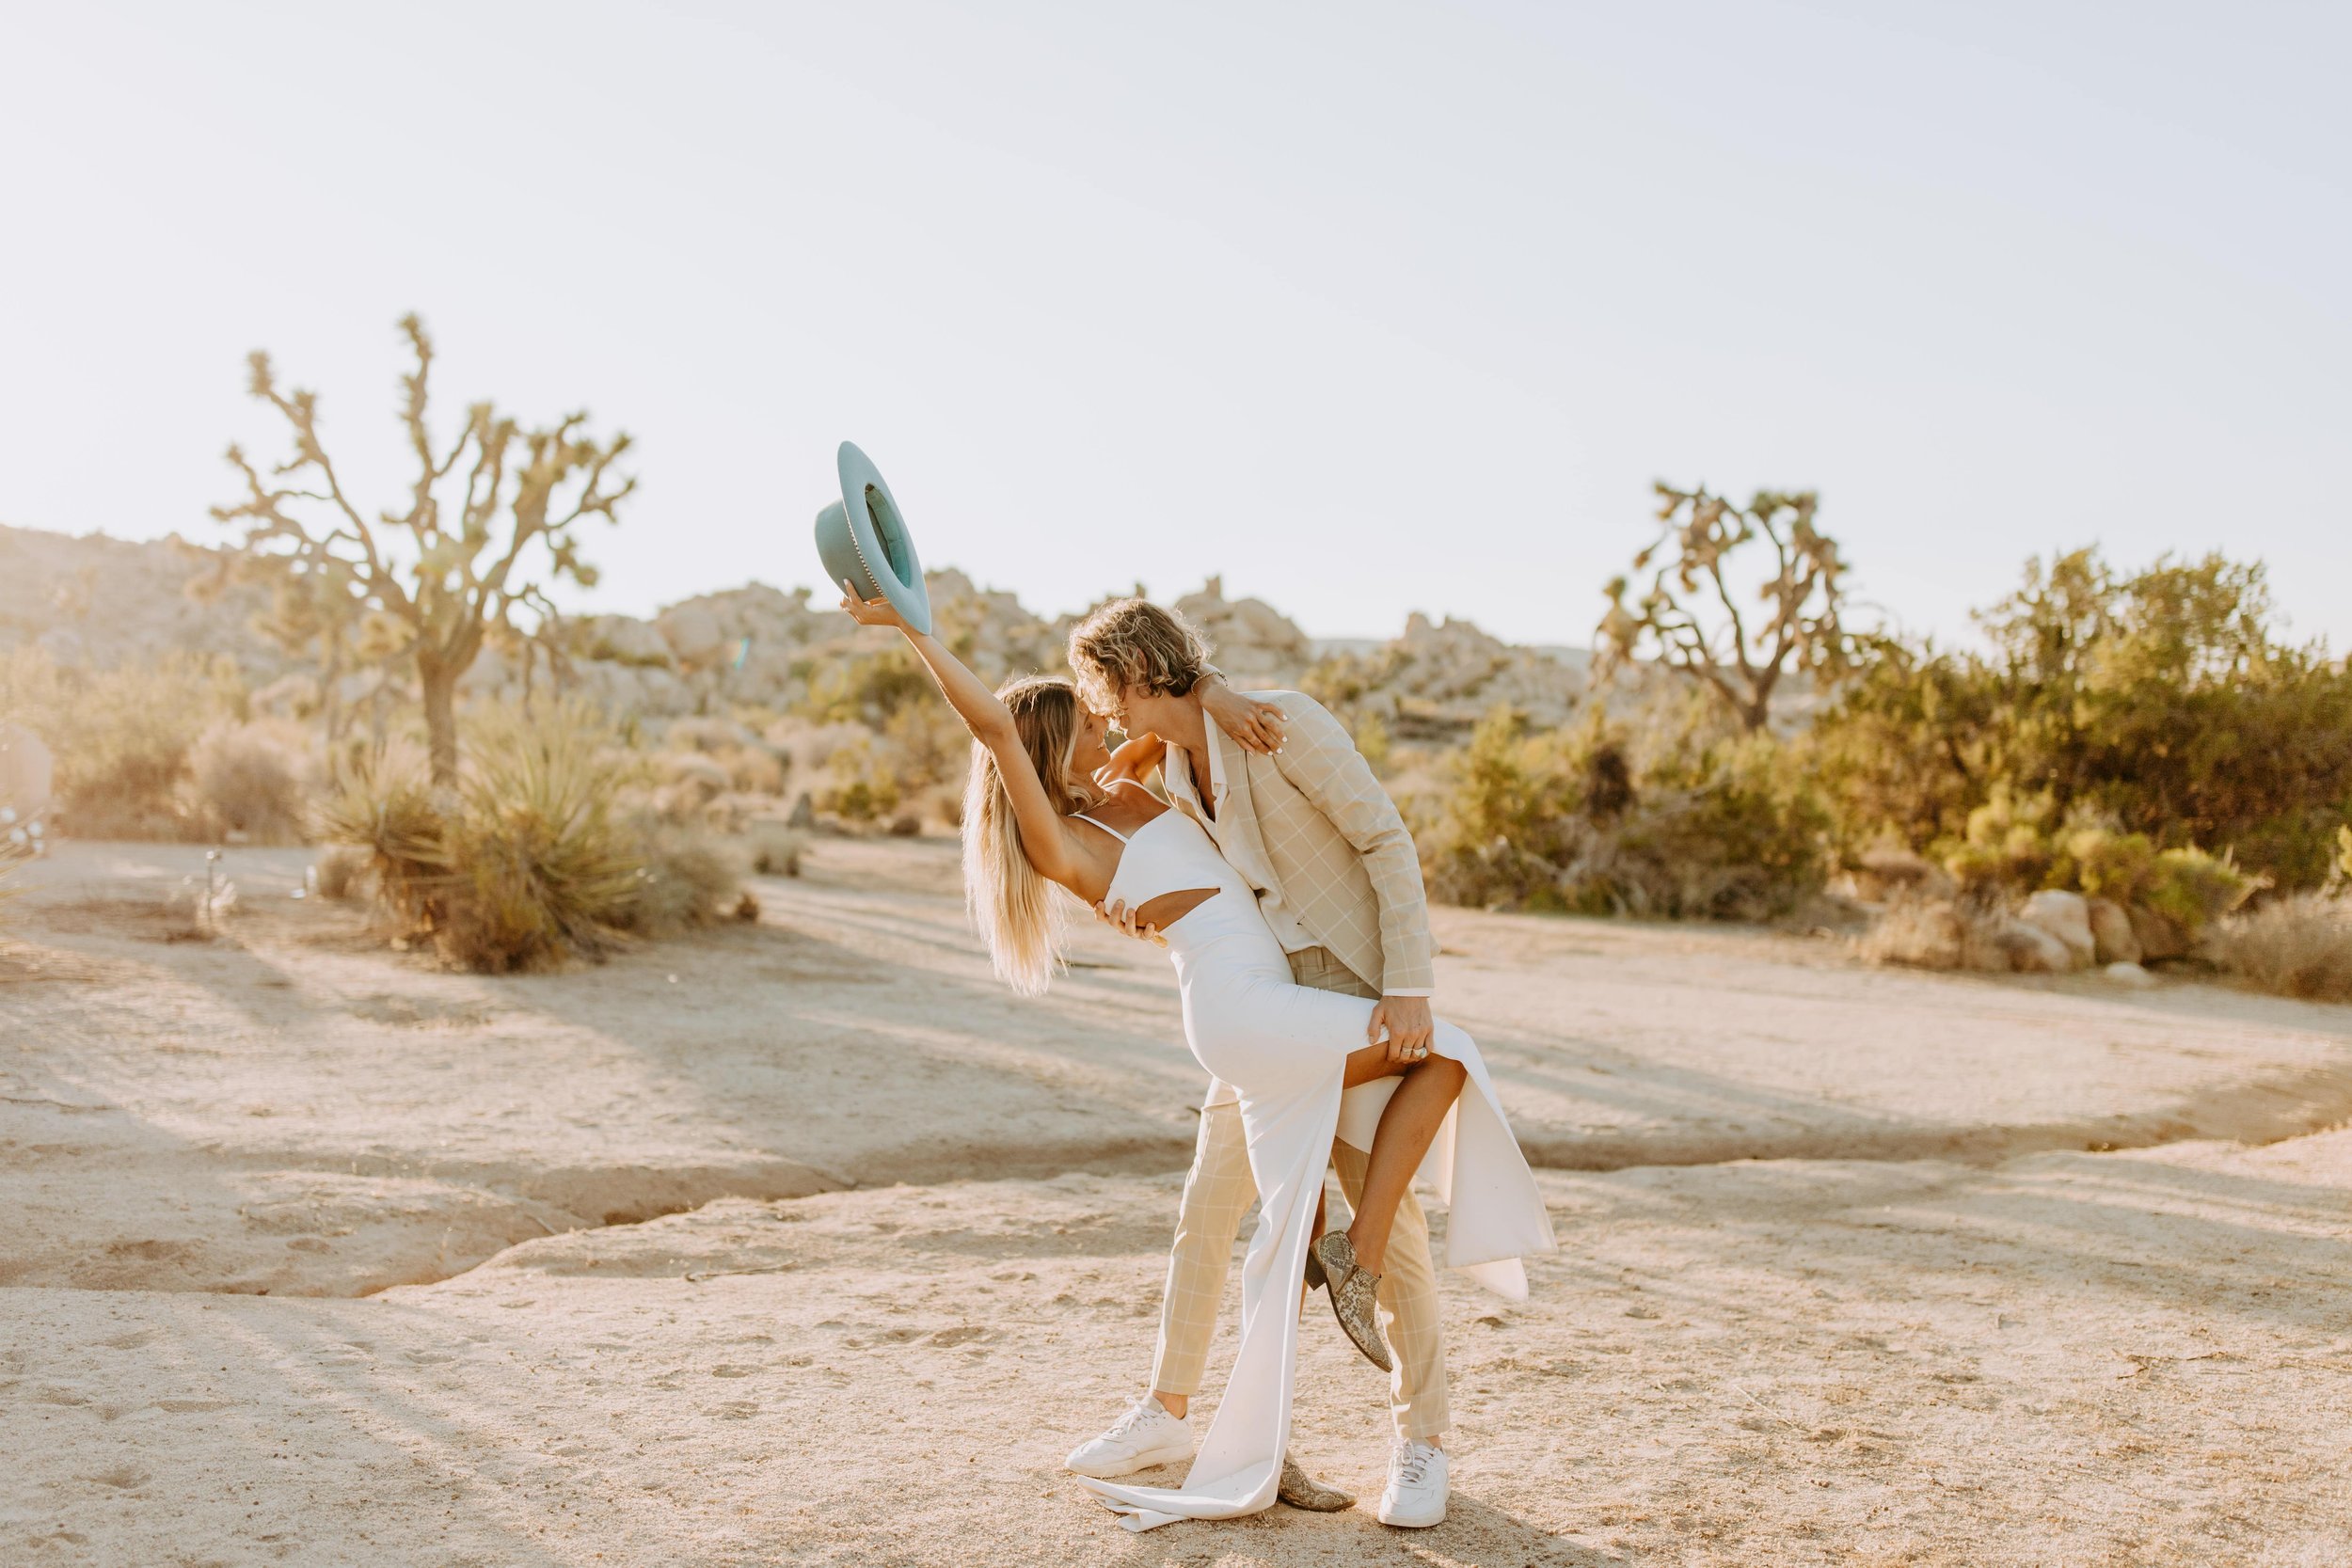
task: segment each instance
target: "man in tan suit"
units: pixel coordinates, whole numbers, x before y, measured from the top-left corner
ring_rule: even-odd
[[[1416,850],[1394,805],[1343,726],[1314,700],[1292,691],[1250,693],[1277,743],[1253,751],[1206,721],[1203,692],[1228,703],[1200,636],[1172,612],[1136,598],[1103,607],[1072,631],[1069,657],[1088,705],[1114,716],[1130,735],[1155,735],[1168,745],[1161,774],[1170,801],[1200,823],[1259,896],[1262,913],[1288,953],[1295,983],[1377,1000],[1370,1035],[1400,1066],[1424,1057],[1432,1033],[1433,949]],[[1234,1090],[1214,1081],[1202,1108],[1195,1161],[1185,1183],[1168,1274],[1151,1392],[1108,1431],[1071,1454],[1072,1469],[1107,1478],[1189,1456],[1188,1400],[1198,1390],[1241,1218],[1256,1197]],[[1398,1212],[1377,1296],[1395,1365],[1391,1393],[1395,1437],[1379,1518],[1416,1528],[1442,1521],[1446,1497],[1447,1384],[1438,1296],[1424,1215],[1408,1192]],[[1346,1507],[1351,1498],[1313,1482],[1286,1460],[1282,1499],[1305,1507]],[[1351,1204],[1361,1193],[1367,1152],[1343,1138],[1333,1145],[1333,1164]],[[1362,1115],[1349,1115],[1341,1125],[1368,1144]],[[1350,1092],[1379,1096],[1393,1078]]]

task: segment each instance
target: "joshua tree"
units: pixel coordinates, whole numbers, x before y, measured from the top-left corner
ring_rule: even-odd
[[[1788,666],[1828,680],[1846,672],[1857,641],[1842,625],[1844,567],[1833,540],[1816,529],[1817,494],[1759,491],[1743,510],[1704,489],[1681,490],[1658,482],[1660,536],[1634,557],[1632,572],[1651,574],[1636,600],[1628,576],[1616,577],[1604,589],[1612,605],[1597,629],[1596,680],[1646,653],[1711,690],[1749,732],[1767,724],[1773,690]],[[1756,595],[1762,609],[1753,628],[1725,573],[1731,552],[1761,537],[1774,552]]]
[[[404,376],[402,420],[418,471],[404,507],[365,517],[347,496],[317,433],[317,394],[298,388],[280,391],[266,352],[250,355],[250,392],[278,410],[292,428],[294,455],[263,476],[235,445],[226,453],[246,482],[244,501],[212,509],[215,519],[243,528],[242,554],[278,558],[303,585],[291,605],[301,631],[315,627],[335,639],[356,621],[365,621],[361,638],[390,657],[412,661],[423,707],[432,773],[437,784],[455,782],[458,752],[454,707],[456,686],[488,641],[559,657],[560,616],[545,589],[560,578],[593,586],[597,572],[581,559],[576,527],[592,515],[616,522],[615,507],[634,487],[635,479],[607,475],[631,442],[624,433],[601,443],[581,433],[588,415],[571,413],[553,425],[525,429],[485,402],[472,404],[453,443],[440,452],[426,425],[427,380],[434,347],[420,319],[411,313],[398,324],[415,355],[415,370]],[[462,471],[462,490],[445,510],[441,487]],[[310,487],[291,489],[273,483],[306,471]]]

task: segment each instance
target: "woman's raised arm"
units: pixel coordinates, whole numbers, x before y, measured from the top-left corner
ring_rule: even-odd
[[[905,636],[971,734],[993,753],[1012,802],[1025,853],[1041,875],[1067,886],[1073,867],[1067,826],[1051,800],[1020,737],[1014,719],[1003,702],[933,636],[913,630],[886,599],[861,600],[847,582],[840,608],[861,625],[894,626]]]

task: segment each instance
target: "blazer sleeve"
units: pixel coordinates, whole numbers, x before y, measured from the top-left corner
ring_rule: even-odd
[[[1429,995],[1434,989],[1434,960],[1426,901],[1415,846],[1393,802],[1340,721],[1319,704],[1300,693],[1284,691],[1276,698],[1290,722],[1284,744],[1271,758],[1279,771],[1327,816],[1362,858],[1377,903],[1383,956],[1382,990],[1387,995]]]

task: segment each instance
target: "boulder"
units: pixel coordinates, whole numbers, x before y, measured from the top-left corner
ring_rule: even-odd
[[[2122,963],[2137,966],[2142,957],[2142,947],[2124,907],[2111,900],[2094,897],[2087,901],[2088,913],[2094,942],[2096,962],[2107,965]]]
[[[717,615],[706,605],[690,602],[663,610],[655,625],[660,636],[678,661],[692,667],[706,667],[717,660],[728,641]]]
[[[2138,963],[2132,961],[2117,961],[2106,964],[2101,971],[2103,977],[2112,983],[2131,989],[2144,989],[2156,984],[2155,976]]]
[[[2190,935],[2185,927],[2169,917],[2138,906],[2130,906],[2127,912],[2132,930],[2141,948],[2140,962],[2157,961],[2186,957],[2192,946]]]
[[[674,651],[654,625],[628,616],[613,614],[587,618],[578,630],[578,639],[588,658],[637,665],[667,665]]]
[[[2080,894],[2056,890],[2043,890],[2028,896],[2020,913],[2020,918],[2063,942],[2072,958],[2072,967],[2086,967],[2095,960],[2096,946],[2087,901]]]
[[[1228,601],[1223,594],[1221,577],[1211,577],[1200,591],[1179,599],[1174,609],[1202,632],[1212,646],[1212,658],[1237,689],[1286,688],[1296,684],[1311,660],[1311,646],[1300,628],[1263,601],[1253,598]]]
[[[2010,968],[2018,973],[2065,974],[2077,967],[2073,951],[2065,942],[2038,925],[2012,916],[1997,927],[1995,945],[2008,958]]]

